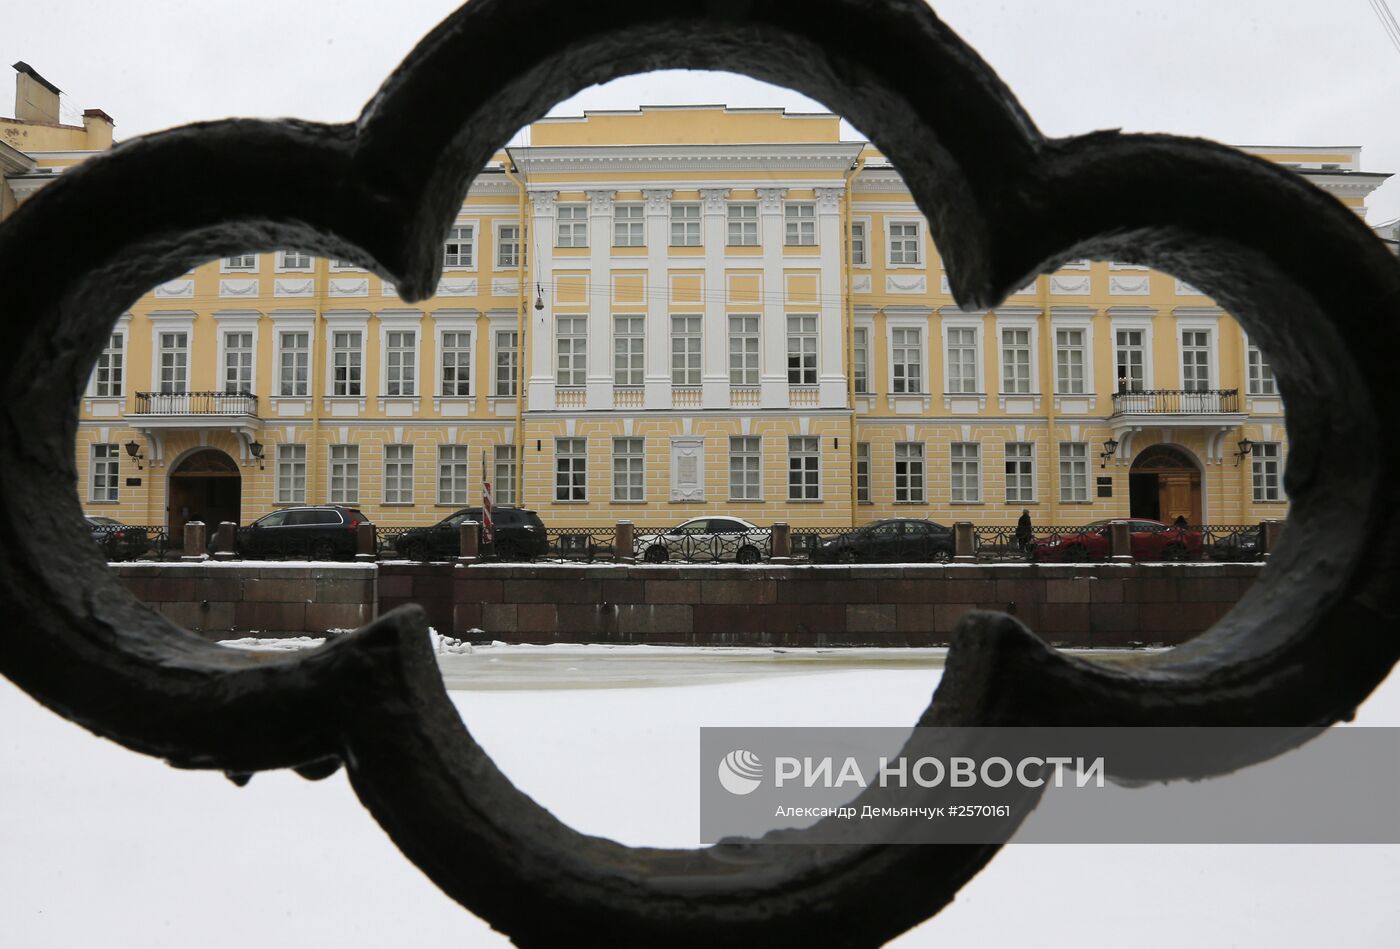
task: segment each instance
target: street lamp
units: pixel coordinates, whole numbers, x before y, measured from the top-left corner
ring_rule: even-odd
[[[141,453],[140,445],[134,440],[126,443],[124,447],[126,452],[136,464],[138,470],[142,470],[141,461],[143,457]]]
[[[1119,442],[1111,437],[1103,443],[1103,450],[1101,453],[1101,468],[1106,468],[1107,460],[1114,456],[1119,446]]]
[[[255,440],[249,442],[248,447],[249,451],[253,458],[257,460],[259,465],[259,470],[264,470],[263,456],[264,448],[263,444]]]
[[[1236,460],[1235,466],[1239,467],[1242,462],[1243,458],[1252,454],[1254,449],[1254,443],[1246,437],[1241,439],[1237,444],[1238,449],[1235,454]]]

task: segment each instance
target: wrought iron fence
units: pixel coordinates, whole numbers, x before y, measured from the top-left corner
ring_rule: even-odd
[[[677,533],[673,524],[663,527],[635,527],[633,537],[633,555],[641,563],[683,563],[687,564],[720,563],[754,564],[769,559],[772,554],[771,529],[765,528],[743,532],[721,533]]]
[[[615,557],[615,529],[611,527],[597,528],[547,528],[548,552],[532,559],[536,561],[553,562],[584,562],[613,561]]]
[[[823,544],[842,538],[853,533],[852,528],[794,528],[790,534],[791,555],[794,561],[804,562],[812,562],[814,553],[820,550]]]
[[[164,527],[139,525],[91,525],[91,532],[94,541],[110,562],[145,560],[164,560],[169,552],[169,536]]]
[[[380,559],[426,559],[430,552],[425,546],[417,549],[403,543],[404,534],[423,529],[418,527],[387,527],[375,525],[375,555]],[[419,558],[413,556],[419,554]]]

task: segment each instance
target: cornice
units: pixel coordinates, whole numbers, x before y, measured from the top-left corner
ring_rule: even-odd
[[[855,142],[805,144],[703,145],[527,146],[508,149],[511,158],[526,176],[539,173],[588,173],[748,171],[767,170],[846,171],[865,145]]]

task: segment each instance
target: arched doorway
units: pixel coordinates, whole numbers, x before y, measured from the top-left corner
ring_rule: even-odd
[[[187,521],[200,519],[212,530],[223,520],[241,524],[241,474],[237,464],[229,455],[219,449],[205,448],[192,452],[173,466],[169,477],[167,517],[171,539],[178,544]]]
[[[1202,478],[1200,468],[1187,452],[1170,445],[1156,444],[1139,453],[1133,462],[1129,472],[1130,516],[1170,522],[1182,515],[1193,525],[1202,523]]]

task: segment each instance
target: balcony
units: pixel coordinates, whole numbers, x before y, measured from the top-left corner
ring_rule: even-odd
[[[176,393],[136,392],[134,410],[127,414],[127,422],[139,430],[149,433],[154,430],[205,429],[229,430],[252,438],[262,422],[258,414],[258,397],[247,392],[192,392]]]
[[[1195,390],[1167,390],[1149,390],[1121,391],[1113,395],[1113,416],[1195,416],[1210,415],[1214,416],[1236,414],[1240,412],[1239,389]]]

